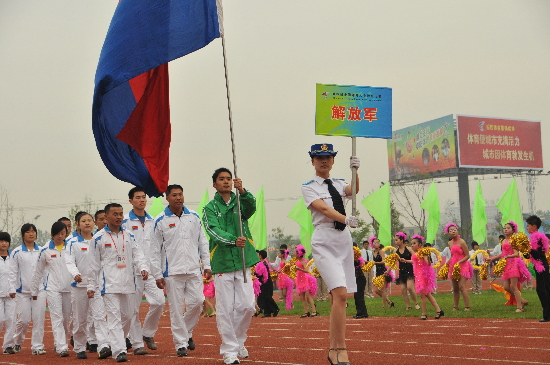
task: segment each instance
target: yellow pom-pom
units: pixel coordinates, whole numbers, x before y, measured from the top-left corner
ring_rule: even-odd
[[[437,275],[438,279],[443,280],[447,280],[448,276],[449,269],[449,265],[447,262],[446,264],[442,266]]]
[[[483,280],[487,280],[488,278],[488,263],[484,263],[481,267],[479,274],[481,279]]]
[[[282,269],[281,268],[281,273],[286,275],[289,276],[290,274],[290,268],[291,266],[288,262],[287,265],[286,263]]]
[[[522,253],[523,254],[527,254],[530,252],[531,248],[530,244],[529,239],[526,234],[522,232],[518,232],[511,236],[509,240],[511,246],[516,250]]]
[[[477,255],[481,253],[484,257],[488,259],[490,257],[487,251],[483,250],[476,250],[470,257],[470,261],[472,261],[472,264],[475,270],[476,269],[481,270],[484,264],[482,263],[478,265],[475,265],[475,259]]]
[[[296,277],[297,266],[296,265],[292,265],[290,268],[290,272],[288,276],[292,279],[295,279]]]
[[[278,277],[278,273],[275,271],[270,271],[270,276],[273,281],[277,280]]]
[[[321,276],[319,272],[317,267],[315,266],[312,270],[311,272],[313,276],[317,278]]]
[[[256,275],[255,274],[255,266],[251,266],[253,267],[250,267],[250,271],[252,276]]]
[[[506,259],[503,258],[498,261],[493,270],[494,275],[497,276],[501,276],[503,272],[506,265]]]
[[[373,279],[373,285],[374,285],[380,290],[383,288],[386,283],[386,277],[383,275],[381,275],[374,278]]]
[[[460,264],[458,263],[456,263],[453,268],[452,275],[451,275],[453,280],[458,281],[459,281],[461,277],[460,268]]]
[[[357,246],[353,246],[354,256],[354,260],[358,260],[361,256],[361,252],[359,248]]]
[[[298,261],[298,257],[295,257],[290,260],[290,264],[293,265]]]
[[[388,266],[393,270],[397,270],[398,268],[398,263],[400,258],[399,258],[398,254],[394,253],[392,253],[384,258],[384,263]]]
[[[396,248],[392,246],[387,246],[385,247],[381,250],[385,252],[390,251],[395,252],[396,250]]]
[[[369,272],[373,268],[375,264],[374,261],[367,261],[362,267],[362,271],[365,272]]]

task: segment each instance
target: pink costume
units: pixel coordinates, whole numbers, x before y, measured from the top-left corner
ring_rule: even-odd
[[[317,291],[317,286],[316,279],[311,275],[300,270],[296,270],[296,289],[299,294],[304,292],[309,291],[311,296],[315,295]],[[296,264],[298,268],[305,270],[305,266],[302,262],[302,260],[297,260]]]
[[[413,266],[413,270],[415,278],[415,287],[416,293],[421,293],[427,295],[432,292],[436,289],[436,274],[434,269],[429,262],[422,258],[418,258],[417,253],[412,255]]]
[[[208,282],[204,282],[203,293],[205,297],[207,297],[211,298],[215,297],[215,287],[213,279],[212,279]]]
[[[461,246],[457,244],[453,244],[451,251],[451,257],[449,261],[449,268],[448,279],[452,281],[452,274],[454,266],[457,262],[463,259],[465,255]],[[460,272],[461,276],[467,279],[471,279],[473,276],[473,267],[469,259],[468,260],[460,264]]]
[[[285,304],[286,310],[291,310],[293,307],[293,281],[286,275],[281,272],[278,273],[277,282],[277,286],[279,290],[287,289],[286,293]],[[286,262],[284,260],[280,263],[279,272],[286,264]]]
[[[518,278],[518,284],[533,279],[527,268],[524,261],[519,257],[515,258],[506,258],[506,264],[501,278],[504,280],[507,280],[514,277]],[[505,240],[502,245],[502,257],[514,254],[514,251],[508,240]]]

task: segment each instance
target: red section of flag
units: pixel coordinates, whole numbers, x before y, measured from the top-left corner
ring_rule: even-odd
[[[168,184],[169,168],[169,148],[171,140],[171,126],[170,121],[168,63],[144,73],[129,81],[136,100],[137,104],[126,124],[119,133],[116,138],[126,143],[136,150],[143,159],[159,193],[165,191]]]

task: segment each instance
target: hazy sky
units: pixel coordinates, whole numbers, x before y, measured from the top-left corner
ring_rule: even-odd
[[[339,152],[332,176],[351,180],[347,161],[351,151],[351,139],[314,135],[315,83],[350,84],[393,88],[393,130],[454,113],[542,121],[543,142],[548,140],[550,113],[550,1],[501,1],[322,1],[224,1],[224,23],[235,130],[238,172],[246,187],[255,194],[264,185],[269,229],[280,226],[289,234],[298,234],[298,226],[286,216],[301,194],[300,185],[315,174],[307,154],[311,143],[333,143]],[[37,226],[48,231],[54,221],[87,196],[101,205],[110,200],[126,202],[130,185],[116,180],[105,168],[96,149],[91,127],[91,110],[95,71],[99,55],[117,0],[35,1],[0,0],[0,122],[2,135],[1,186],[9,191],[11,201],[17,208],[24,208],[28,221],[40,214]],[[194,209],[207,187],[212,198],[211,173],[220,166],[232,167],[232,161],[221,43],[219,38],[206,47],[170,64],[172,138],[170,182],[184,185],[187,207]],[[360,200],[388,179],[386,139],[359,139],[358,156],[362,159]],[[492,179],[481,182],[486,200],[498,200],[511,180]],[[537,186],[537,209],[548,209],[550,177],[541,177]],[[455,183],[437,184],[441,202],[457,199],[457,187]],[[527,207],[524,182],[518,180],[522,204]],[[549,171],[550,149],[543,145],[545,169]],[[471,179],[472,198],[476,183]],[[367,212],[358,204],[364,217]]]

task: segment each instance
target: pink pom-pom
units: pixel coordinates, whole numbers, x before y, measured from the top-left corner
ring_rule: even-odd
[[[449,228],[453,226],[457,228],[458,231],[458,227],[455,223],[451,222],[447,224],[444,229],[444,233],[447,234],[449,233]]]

